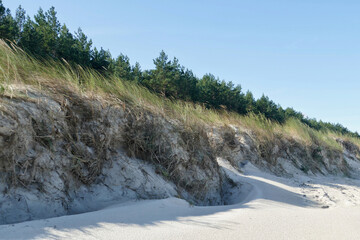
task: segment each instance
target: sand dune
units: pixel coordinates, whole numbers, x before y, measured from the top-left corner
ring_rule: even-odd
[[[158,200],[144,200],[117,205],[98,211],[75,215],[0,226],[0,239],[6,239],[208,239],[354,239],[359,239],[360,233],[360,185],[358,180],[335,177],[310,177],[302,175],[290,179],[277,177],[260,171],[249,163],[244,169],[244,174],[240,173],[223,160],[218,162],[233,180],[242,184],[240,191],[234,194],[234,205],[203,207],[193,206],[181,199],[173,198]]]

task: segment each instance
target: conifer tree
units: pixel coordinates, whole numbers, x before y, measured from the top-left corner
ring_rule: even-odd
[[[131,70],[132,80],[136,82],[137,83],[142,83],[143,79],[143,75],[142,73],[140,64],[137,61],[134,66],[133,66]]]
[[[291,118],[295,118],[312,128],[318,130],[330,130],[360,138],[358,132],[352,132],[340,124],[333,124],[306,117],[301,113],[291,108],[284,109],[264,95],[256,100],[251,92],[243,93],[240,85],[235,86],[232,82],[221,81],[212,74],[206,74],[200,79],[195,76],[192,71],[182,66],[177,58],[170,60],[163,50],[157,58],[153,60],[155,68],[151,70],[142,71],[139,62],[131,66],[129,57],[121,53],[116,59],[112,58],[110,52],[103,49],[92,48],[92,40],[88,38],[80,27],[73,35],[65,24],[61,25],[57,18],[57,14],[54,7],[45,12],[40,8],[33,20],[28,16],[23,8],[19,6],[13,18],[9,9],[5,8],[0,0],[0,37],[9,43],[14,42],[24,50],[30,54],[45,60],[50,57],[57,59],[64,59],[72,64],[93,68],[100,73],[107,76],[115,76],[125,80],[134,81],[165,97],[180,99],[202,103],[209,108],[222,108],[242,114],[253,113],[263,115],[269,119],[282,123]]]
[[[126,55],[120,54],[116,59],[114,62],[114,66],[113,69],[115,76],[120,78],[122,79],[131,80],[132,78],[131,74],[132,70],[130,63],[130,59]]]
[[[90,66],[91,55],[92,39],[88,40],[87,36],[84,34],[81,28],[78,28],[77,32],[75,34],[76,44],[75,42],[75,47],[77,55],[76,62],[81,65],[86,66]]]
[[[18,43],[21,48],[33,55],[40,55],[43,53],[42,46],[42,36],[36,30],[35,23],[31,20],[29,16],[28,15],[24,24],[22,33],[21,34],[21,38],[19,39],[19,43]]]
[[[20,42],[21,36],[24,29],[24,27],[26,20],[26,13],[24,9],[20,5],[17,9],[16,11],[15,20],[17,28],[17,35],[15,36],[15,40],[17,44]]]
[[[8,41],[14,41],[19,31],[16,24],[15,20],[12,16],[10,10],[5,8],[2,3],[2,0],[0,0],[0,38],[4,39]]]
[[[61,27],[57,47],[57,56],[66,60],[69,62],[77,62],[77,56],[76,41],[65,24]]]

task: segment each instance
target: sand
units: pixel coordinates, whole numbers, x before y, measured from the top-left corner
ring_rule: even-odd
[[[224,206],[208,206],[204,207],[194,206],[184,200],[176,198],[134,201],[115,205],[98,211],[81,214],[0,226],[0,239],[193,239],[338,239],[360,239],[360,184],[358,180],[340,177],[306,176],[300,174],[290,178],[278,177],[260,171],[249,163],[241,174],[224,161],[219,161],[220,164],[229,176],[236,182],[242,183],[241,191],[233,194],[236,204]]]

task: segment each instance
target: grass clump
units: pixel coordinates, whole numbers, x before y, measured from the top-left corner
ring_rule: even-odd
[[[200,104],[178,100],[172,100],[153,93],[146,88],[136,83],[113,77],[105,77],[92,69],[84,68],[78,65],[72,65],[64,60],[58,61],[49,59],[45,61],[37,59],[27,54],[19,48],[13,45],[10,46],[0,39],[0,95],[10,97],[14,95],[14,87],[25,85],[55,93],[59,93],[61,89],[65,89],[62,94],[74,94],[100,97],[121,104],[124,109],[129,106],[161,115],[168,119],[176,119],[186,126],[191,127],[195,126],[216,125],[220,126],[231,125],[247,129],[256,135],[262,146],[269,145],[267,151],[281,138],[294,139],[308,146],[316,145],[339,152],[343,145],[336,139],[342,139],[360,147],[360,139],[330,131],[318,131],[309,127],[298,120],[290,118],[283,124],[272,121],[263,116],[251,113],[244,116],[231,111],[208,109]],[[138,151],[136,147],[131,150],[134,154]],[[140,145],[134,142],[134,146]]]

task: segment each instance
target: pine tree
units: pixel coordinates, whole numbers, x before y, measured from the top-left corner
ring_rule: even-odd
[[[172,70],[179,64],[175,58],[173,62],[168,60],[168,57],[164,51],[161,51],[160,56],[153,60],[156,69],[150,71],[146,82],[145,83],[148,87],[159,93],[164,97],[177,96],[177,92],[176,83],[178,80],[179,76],[176,76],[176,72]]]
[[[22,33],[24,29],[24,27],[26,20],[26,13],[24,9],[20,6],[17,8],[15,17],[15,21],[17,28],[18,32],[16,37],[15,38],[16,43],[18,44],[20,41]]]
[[[198,97],[198,93],[197,84],[198,80],[191,70],[188,69],[184,70],[182,68],[181,76],[181,80],[179,84],[179,97],[183,99],[188,100],[197,101],[199,96]]]
[[[19,40],[19,46],[26,51],[34,55],[43,55],[42,42],[42,36],[36,31],[36,27],[34,22],[31,20],[29,16],[28,15],[24,24],[22,34],[21,32],[21,37]]]
[[[5,8],[2,3],[2,0],[0,0],[0,38],[9,41],[14,41],[19,33],[19,31],[17,27],[15,19],[12,16],[10,10]]]
[[[56,57],[56,54],[58,46],[58,39],[60,31],[60,26],[61,26],[57,18],[56,14],[57,14],[54,7],[51,7],[45,14],[48,27],[48,29],[45,41],[49,49],[48,49],[51,56]]]
[[[199,101],[206,104],[207,105],[205,106],[218,108],[219,107],[221,103],[220,104],[218,100],[219,84],[219,80],[215,78],[215,76],[211,74],[205,74],[200,80],[197,85],[199,93]]]
[[[126,55],[120,54],[116,59],[114,62],[114,69],[113,69],[115,76],[120,78],[128,80],[132,80],[132,76],[131,75],[132,69],[130,63],[130,59]]]
[[[77,54],[76,62],[81,65],[84,66],[90,66],[91,55],[92,39],[88,40],[87,36],[85,35],[81,29],[80,27],[75,34],[75,36],[76,42],[75,47]]]
[[[132,67],[131,73],[133,81],[137,82],[138,83],[142,83],[143,79],[143,75],[142,73],[140,64],[137,62],[136,61],[135,66]]]
[[[70,62],[76,62],[77,60],[77,50],[75,46],[76,45],[76,41],[65,24],[61,27],[61,28],[58,40],[57,47],[57,56],[58,58],[62,58]]]
[[[102,47],[99,52],[96,47],[92,52],[91,60],[90,63],[92,68],[100,72],[102,72],[106,71],[109,66],[111,62],[111,55],[109,51],[105,51]]]

